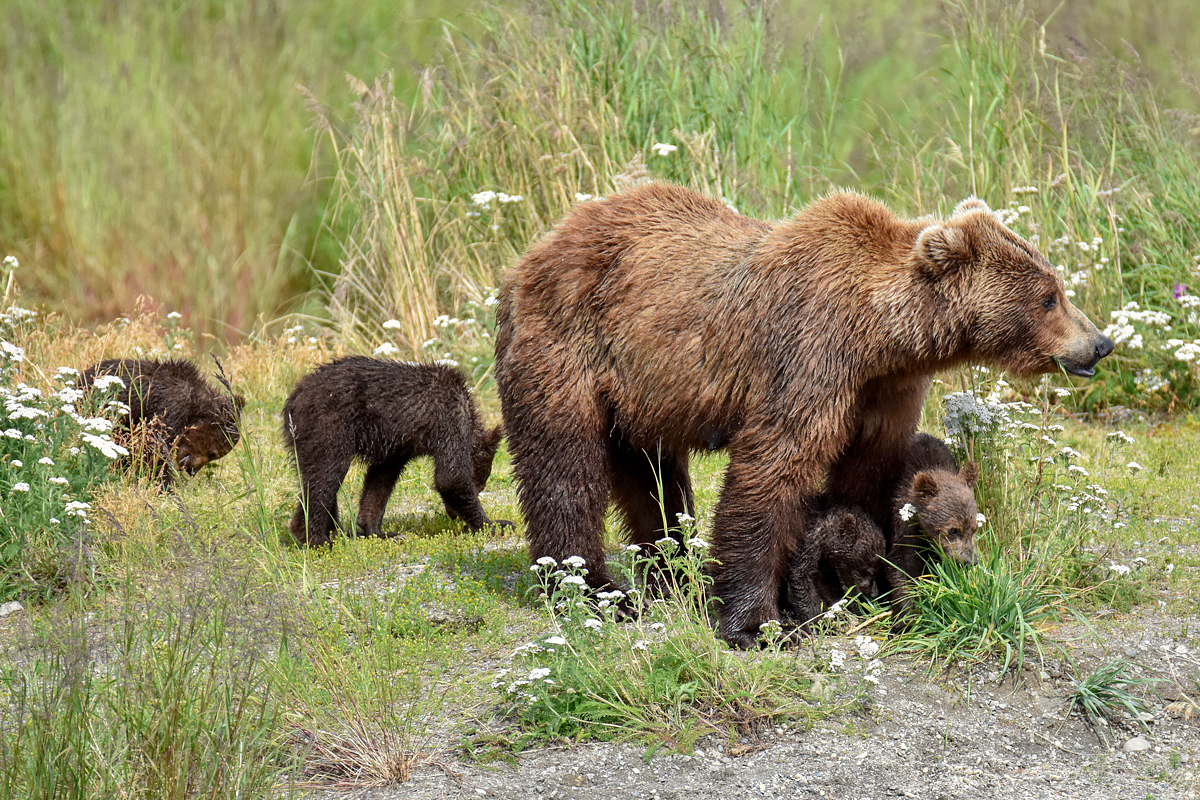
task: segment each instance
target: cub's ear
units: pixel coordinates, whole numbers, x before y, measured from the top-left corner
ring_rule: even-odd
[[[969,461],[960,469],[959,476],[969,486],[973,488],[976,484],[979,476],[979,471],[977,463],[973,461]]]
[[[235,394],[233,399],[236,407],[239,411],[243,409],[246,404],[246,400],[244,396],[239,394]]]
[[[841,513],[838,522],[838,528],[842,537],[847,538],[857,534],[858,524],[856,517],[848,511]]]
[[[955,271],[969,264],[972,259],[972,251],[968,235],[961,227],[933,221],[918,236],[915,247],[921,270],[930,277],[939,277],[946,273]]]
[[[958,204],[954,210],[952,217],[956,217],[974,211],[982,211],[989,214],[993,212],[988,205],[981,199],[974,197],[969,197]]]
[[[936,480],[932,475],[927,472],[918,472],[913,479],[913,492],[916,497],[924,501],[932,500],[938,494],[938,488]]]

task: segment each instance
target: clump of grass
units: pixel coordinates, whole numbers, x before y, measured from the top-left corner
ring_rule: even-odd
[[[1077,709],[1097,734],[1108,744],[1110,740],[1106,727],[1119,724],[1118,715],[1122,710],[1142,728],[1146,729],[1145,717],[1148,713],[1147,703],[1131,690],[1148,690],[1157,681],[1144,676],[1132,674],[1137,665],[1125,659],[1116,659],[1096,668],[1093,672],[1082,676],[1077,673],[1071,680],[1072,692],[1065,697],[1068,715]]]
[[[280,627],[244,619],[242,597],[208,580],[200,581],[181,597],[161,597],[146,603],[132,584],[125,587],[124,603],[116,615],[104,618],[112,627],[92,630],[81,607],[64,608],[66,619],[47,619],[46,631],[29,643],[27,666],[5,668],[0,683],[5,695],[5,724],[0,732],[0,780],[5,796],[85,798],[109,796],[181,799],[202,796],[215,798],[264,797],[278,791],[289,767],[279,739],[279,704],[272,677],[272,651],[280,646]]]
[[[693,537],[686,552],[673,551],[674,540],[664,539],[665,566],[635,556],[626,575],[662,574],[670,587],[664,599],[649,599],[639,588],[599,593],[597,602],[586,598],[583,560],[575,556],[558,565],[545,558],[532,567],[540,581],[543,608],[553,631],[517,649],[510,669],[502,670],[493,684],[502,694],[510,714],[531,737],[547,740],[573,739],[630,740],[689,752],[697,738],[712,732],[753,731],[768,721],[795,718],[809,721],[837,710],[827,683],[796,651],[785,651],[783,638],[776,635],[761,652],[749,657],[730,650],[716,635],[709,615],[703,542]],[[618,608],[630,602],[643,609],[634,621],[620,623]]]
[[[1031,562],[1011,564],[999,548],[985,546],[981,547],[986,555],[976,566],[965,566],[945,557],[934,564],[932,574],[914,579],[910,595],[916,612],[910,627],[894,646],[898,652],[914,652],[928,657],[932,663],[947,667],[957,662],[976,662],[998,655],[1002,657],[1002,671],[1022,669],[1029,648],[1034,648],[1040,660],[1049,641],[1045,632],[1067,608],[1061,594],[1045,583],[1042,573]]]

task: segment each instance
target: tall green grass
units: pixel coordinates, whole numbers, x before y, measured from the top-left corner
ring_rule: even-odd
[[[358,118],[344,129],[323,111],[318,120],[336,156],[334,229],[346,229],[338,273],[327,276],[328,301],[344,332],[396,318],[402,322],[401,348],[420,355],[439,318],[486,297],[505,267],[582,196],[608,192],[647,176],[681,182],[726,198],[748,213],[780,215],[837,183],[880,194],[902,213],[945,213],[968,194],[983,197],[1060,266],[1077,303],[1103,328],[1130,300],[1140,305],[1132,324],[1146,326],[1140,348],[1126,337],[1078,402],[1087,409],[1120,402],[1169,407],[1194,401],[1196,374],[1179,346],[1200,338],[1200,318],[1185,295],[1200,258],[1200,203],[1190,188],[1200,167],[1193,112],[1165,109],[1148,72],[1136,55],[1077,50],[1023,6],[947,3],[947,17],[924,36],[926,60],[897,61],[909,82],[903,103],[868,92],[879,66],[849,61],[845,49],[830,54],[828,40],[811,40],[797,53],[787,47],[780,16],[753,4],[716,16],[679,7],[591,6],[566,0],[548,5],[534,21],[496,12],[483,16],[479,40],[448,36],[410,103],[397,97],[388,78],[355,85]],[[1170,316],[1169,333],[1136,317],[1149,308]],[[658,142],[679,148],[661,156]],[[484,190],[505,196],[479,201]]]
[[[77,318],[108,319],[133,312],[139,294],[185,314],[189,326],[225,337],[248,332],[261,314],[271,318],[296,306],[296,296],[309,287],[307,261],[329,265],[332,255],[317,238],[326,198],[325,169],[312,159],[311,119],[297,83],[326,95],[344,84],[343,72],[397,70],[407,84],[442,29],[440,17],[457,18],[458,2],[423,3],[358,0],[332,5],[311,0],[224,3],[206,0],[166,3],[131,0],[103,4],[13,0],[0,16],[0,247],[29,265],[18,278],[29,296],[67,309]]]

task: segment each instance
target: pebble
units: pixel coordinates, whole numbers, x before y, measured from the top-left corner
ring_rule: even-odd
[[[1122,749],[1126,752],[1141,752],[1149,749],[1153,746],[1149,741],[1139,734],[1125,742]]]
[[[0,618],[8,616],[24,609],[23,605],[17,601],[10,601],[0,605]]]

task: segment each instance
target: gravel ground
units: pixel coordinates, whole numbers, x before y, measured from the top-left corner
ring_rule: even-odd
[[[1026,671],[1018,679],[998,683],[994,665],[930,677],[922,665],[888,657],[879,686],[862,712],[826,721],[809,730],[779,728],[754,741],[707,738],[689,755],[658,753],[646,764],[642,747],[600,744],[526,750],[513,764],[483,765],[446,760],[436,767],[420,767],[407,784],[389,789],[314,792],[312,800],[379,800],[477,797],[600,800],[608,798],[883,798],[1108,798],[1127,799],[1200,798],[1200,711],[1194,704],[1200,684],[1200,634],[1200,619],[1168,617],[1143,609],[1122,618],[1105,620],[1100,643],[1094,637],[1077,640],[1070,648],[1080,670],[1088,671],[1116,657],[1137,661],[1147,675],[1162,679],[1147,700],[1152,713],[1145,731],[1133,726],[1107,729],[1113,746],[1106,745],[1079,715],[1064,718],[1070,673],[1054,660]],[[1072,642],[1083,632],[1063,627],[1054,638]]]

